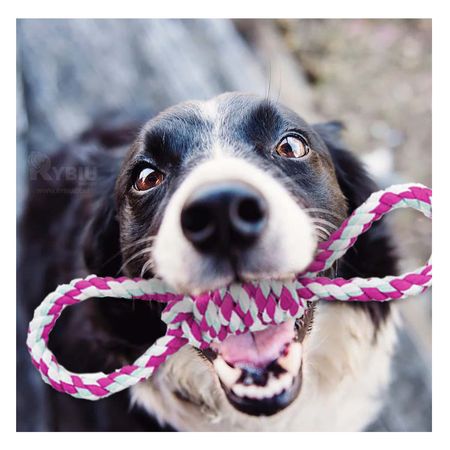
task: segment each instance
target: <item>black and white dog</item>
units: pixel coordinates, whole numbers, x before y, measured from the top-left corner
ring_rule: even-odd
[[[29,313],[55,285],[89,273],[149,277],[156,274],[181,292],[198,293],[236,281],[267,279],[289,280],[311,262],[318,242],[325,239],[376,188],[358,161],[341,145],[339,122],[310,126],[292,111],[275,102],[249,95],[230,93],[205,102],[188,102],[172,107],[138,128],[94,129],[44,163],[35,165],[30,195],[22,223],[23,255],[20,275],[23,286],[27,286]],[[376,416],[381,403],[381,395],[389,380],[390,358],[394,346],[396,314],[389,304],[371,303],[355,304],[312,304],[303,318],[261,331],[227,338],[223,343],[203,352],[187,346],[168,360],[150,379],[123,393],[94,404],[51,392],[52,429],[153,429],[164,426],[179,430],[362,430]],[[159,306],[142,302],[96,300],[68,310],[52,335],[50,345],[62,364],[75,371],[107,371],[134,360],[164,332]],[[384,223],[379,222],[334,267],[331,276],[383,276],[395,273],[395,260]],[[70,168],[75,177],[63,177],[64,169]]]

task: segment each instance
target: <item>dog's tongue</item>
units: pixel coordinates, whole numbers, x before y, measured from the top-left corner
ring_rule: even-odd
[[[213,349],[218,352],[227,363],[234,366],[245,365],[250,365],[254,367],[264,367],[273,361],[279,358],[287,344],[291,343],[294,339],[295,335],[294,326],[294,321],[290,320],[279,325],[272,325],[261,331],[250,332],[238,335],[229,335],[222,343],[213,345]]]

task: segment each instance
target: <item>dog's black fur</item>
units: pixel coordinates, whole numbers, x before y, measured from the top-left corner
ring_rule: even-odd
[[[114,186],[125,152],[140,128],[141,124],[127,124],[122,127],[95,127],[51,157],[51,168],[72,167],[79,171],[78,179],[73,181],[63,176],[42,176],[42,167],[34,168],[30,185],[30,193],[20,227],[21,251],[18,276],[20,301],[25,305],[28,318],[47,293],[59,284],[89,273],[105,276],[119,276],[122,262],[119,241],[119,227],[114,197]],[[109,371],[140,355],[164,330],[158,307],[142,302],[129,302],[117,300],[86,301],[64,313],[51,336],[51,348],[64,366],[77,372]],[[128,394],[123,392],[97,403],[77,400],[47,388],[52,415],[49,425],[50,430],[137,430],[160,430],[151,417],[135,408],[130,409]],[[342,259],[337,269],[337,275],[343,277],[364,276],[383,276],[396,273],[395,260],[386,227],[382,221],[373,226]],[[340,142],[341,126],[338,121],[313,127],[330,151],[340,187],[347,199],[350,212],[363,202],[376,188],[360,163]],[[389,303],[352,303],[353,308],[362,308],[369,314],[377,328],[389,314]],[[82,176],[86,167],[93,169],[94,177]]]

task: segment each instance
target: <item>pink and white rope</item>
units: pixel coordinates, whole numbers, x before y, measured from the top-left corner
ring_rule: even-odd
[[[399,276],[389,276],[382,278],[332,279],[316,275],[327,269],[353,245],[358,237],[385,214],[397,208],[414,208],[431,219],[431,189],[421,185],[406,184],[394,186],[371,195],[366,202],[354,211],[330,237],[328,241],[320,243],[314,260],[305,272],[288,284],[271,280],[242,284],[233,284],[222,289],[195,296],[184,296],[177,293],[159,279],[103,278],[91,275],[84,279],[77,279],[59,287],[47,296],[35,312],[29,327],[27,344],[33,363],[39,371],[44,381],[58,390],[79,398],[96,400],[120,391],[150,377],[154,370],[172,354],[188,343],[200,349],[209,347],[211,343],[223,341],[227,335],[263,329],[270,324],[278,324],[291,318],[298,318],[303,315],[307,302],[320,300],[359,301],[384,301],[404,298],[421,293],[431,286],[432,278],[431,258],[424,266]],[[86,374],[73,373],[61,366],[47,346],[50,333],[63,309],[93,297],[108,297],[162,302],[166,304],[161,318],[167,325],[166,335],[160,338],[141,356],[133,363],[108,374],[102,372]]]

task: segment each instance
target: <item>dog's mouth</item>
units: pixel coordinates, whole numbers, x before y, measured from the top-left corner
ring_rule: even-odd
[[[211,361],[226,397],[233,407],[246,414],[258,416],[262,415],[269,416],[275,414],[289,405],[297,398],[301,389],[302,379],[302,367],[304,338],[312,325],[313,307],[309,306],[302,318],[296,321],[291,320],[278,325],[272,325],[264,330],[229,336],[221,344],[215,344],[204,353]]]

